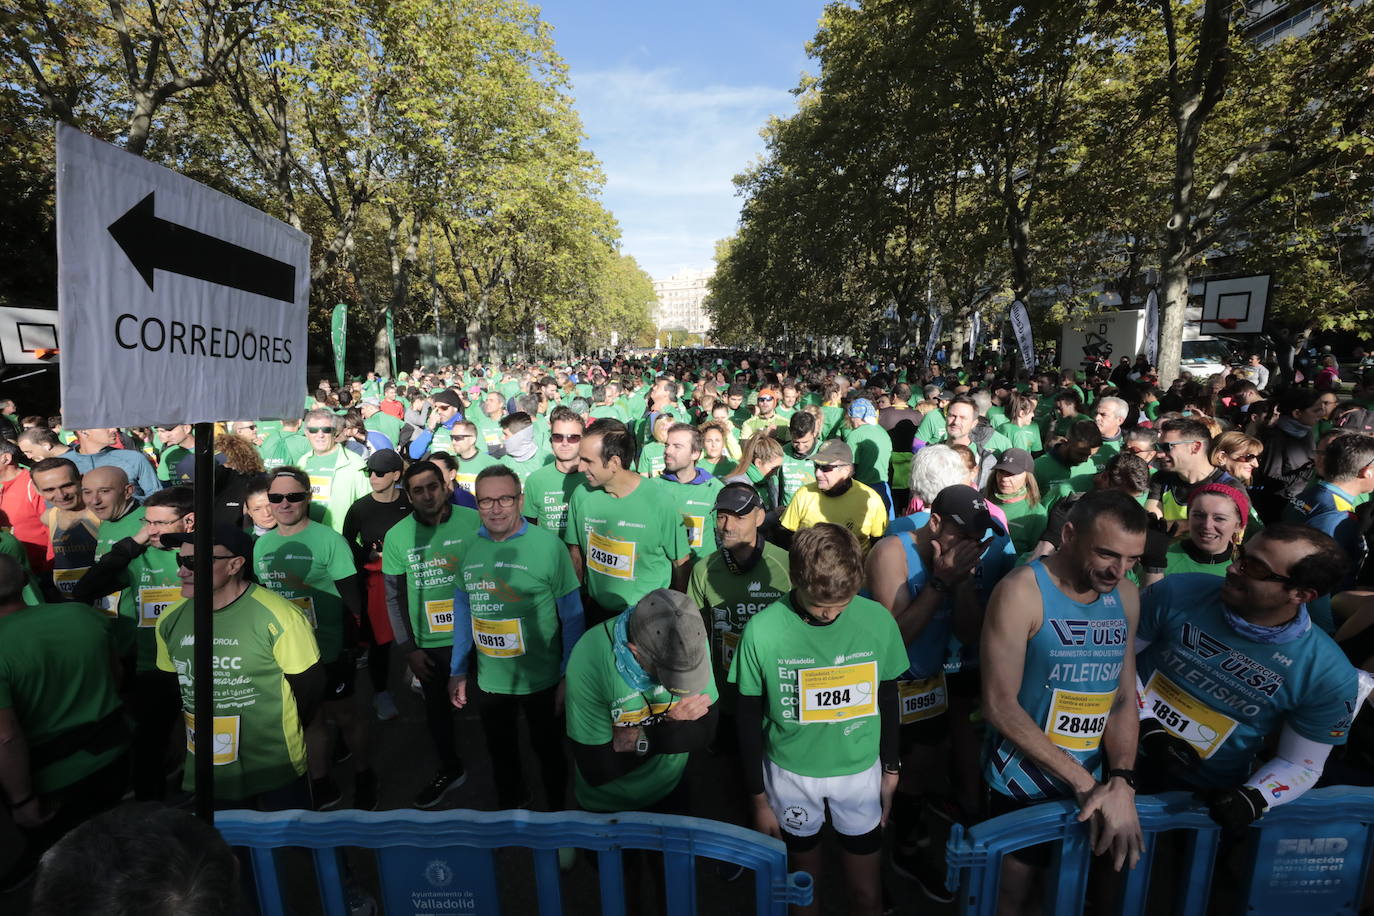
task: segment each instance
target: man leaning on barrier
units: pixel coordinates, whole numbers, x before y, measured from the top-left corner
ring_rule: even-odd
[[[1048,800],[1072,798],[1080,805],[1079,821],[1088,821],[1094,853],[1110,853],[1116,869],[1138,862],[1143,842],[1135,804],[1134,767],[1137,740],[1132,643],[1138,617],[1139,594],[1125,576],[1145,550],[1146,513],[1133,498],[1114,490],[1088,492],[1078,500],[1063,527],[1060,551],[1009,573],[991,595],[982,632],[981,660],[985,717],[993,729],[984,751],[984,777],[991,789],[991,814],[997,815]],[[1050,865],[1049,847],[1044,844],[1012,853],[1003,860],[1001,912],[1024,912],[1039,871]]]
[[[1197,791],[1213,819],[1225,828],[1239,829],[1255,821],[1267,808],[1295,800],[1316,784],[1332,747],[1345,744],[1358,704],[1359,677],[1338,646],[1312,622],[1306,606],[1340,581],[1348,562],[1332,538],[1310,528],[1284,524],[1270,526],[1240,549],[1222,578],[1206,574],[1173,574],[1142,592],[1140,626],[1136,644],[1141,682],[1140,765],[1143,791],[1187,788]],[[1277,753],[1260,762],[1260,751],[1277,731]]]

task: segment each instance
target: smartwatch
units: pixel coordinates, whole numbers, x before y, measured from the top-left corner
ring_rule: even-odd
[[[1116,777],[1122,778],[1132,790],[1136,790],[1136,774],[1134,769],[1118,768],[1120,769],[1110,769],[1107,774],[1107,782]]]
[[[644,757],[649,753],[649,741],[646,735],[641,734],[635,744],[634,751],[637,756]]]

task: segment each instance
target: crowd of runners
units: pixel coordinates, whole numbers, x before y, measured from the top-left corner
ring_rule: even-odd
[[[981,361],[966,366],[677,350],[655,356],[442,369],[318,384],[298,417],[216,423],[213,518],[195,518],[192,425],[74,430],[0,400],[0,793],[29,846],[4,883],[25,882],[43,849],[124,797],[176,805],[195,790],[193,753],[211,753],[219,808],[373,808],[389,775],[373,762],[401,690],[421,695],[434,775],[412,798],[415,808],[436,809],[469,777],[454,710],[476,705],[491,766],[490,807],[690,813],[687,762],[692,753],[725,759],[734,821],[784,840],[795,867],[819,875],[830,858],[843,875],[852,913],[883,912],[883,857],[933,899],[946,901],[944,846],[950,828],[1057,798],[1076,801],[1107,871],[1133,866],[1142,849],[1135,794],[1182,788],[1231,832],[1320,784],[1374,784],[1374,756],[1360,671],[1374,661],[1374,591],[1366,559],[1374,468],[1374,368],[1355,367],[1354,387],[1286,385],[1256,356],[1226,374],[1159,385],[1142,364],[1032,373]],[[194,587],[214,593],[214,723],[194,723]],[[1001,907],[1021,912],[1045,878],[1049,852],[1032,847],[1004,863]],[[192,583],[193,530],[210,525],[214,549],[212,582]],[[523,716],[534,754],[518,750]]]

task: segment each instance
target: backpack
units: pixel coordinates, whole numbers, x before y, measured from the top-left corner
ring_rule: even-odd
[[[1335,423],[1336,428],[1350,431],[1369,436],[1374,436],[1374,410],[1368,408],[1358,407],[1343,414]]]

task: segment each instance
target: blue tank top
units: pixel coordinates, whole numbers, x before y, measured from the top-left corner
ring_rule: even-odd
[[[1101,766],[1100,740],[1116,693],[1127,644],[1128,626],[1117,589],[1086,604],[1074,601],[1057,588],[1039,558],[1028,564],[1034,571],[1043,606],[1041,627],[1028,643],[1018,703],[1055,745],[1098,777]],[[985,780],[995,791],[1024,801],[1070,796],[1070,788],[1044,771],[1002,735],[991,729],[984,753]]]

